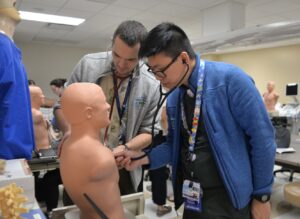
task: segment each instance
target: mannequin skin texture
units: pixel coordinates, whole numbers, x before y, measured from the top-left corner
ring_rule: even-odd
[[[274,112],[275,110],[275,106],[278,100],[279,96],[275,91],[275,83],[273,81],[269,81],[267,85],[267,90],[263,95],[264,102],[268,112]]]
[[[36,86],[29,86],[30,96],[31,100],[32,114],[34,130],[35,142],[35,149],[39,150],[40,149],[46,149],[50,147],[49,145],[48,126],[47,122],[44,118],[42,112],[40,111],[40,107],[44,104],[45,100],[45,97],[40,87]]]
[[[104,213],[110,219],[124,219],[124,215],[123,208],[121,204],[120,193],[118,185],[119,176],[114,157],[111,151],[100,143],[100,129],[107,127],[110,123],[109,118],[109,112],[110,106],[106,101],[103,91],[98,85],[91,83],[74,83],[67,87],[62,95],[61,102],[62,111],[67,121],[71,127],[71,135],[61,144],[60,170],[63,183],[67,191],[71,198],[80,209],[80,219],[99,219],[99,216],[90,204],[88,203],[83,194],[86,193]]]
[[[16,0],[0,0],[0,30],[4,32],[6,35],[12,39],[14,34],[16,25],[21,21],[21,19],[19,13],[14,6],[15,6],[16,2]]]

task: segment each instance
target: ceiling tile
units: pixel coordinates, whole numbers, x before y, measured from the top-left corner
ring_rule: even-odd
[[[199,14],[199,10],[196,9],[191,7],[188,7],[174,3],[168,2],[163,2],[160,4],[155,6],[148,10],[148,12],[159,13],[164,15],[168,15],[180,17],[189,17],[190,20],[193,16],[194,15]]]
[[[88,18],[89,18],[95,14],[96,13],[86,11],[71,9],[61,8],[63,9],[60,9],[57,13],[57,15],[66,16],[81,18],[87,19]]]
[[[141,11],[136,9],[124,7],[114,6],[116,5],[111,5],[102,10],[103,13],[115,16],[123,17],[126,18],[126,19],[141,13]]]
[[[183,0],[167,0],[167,2],[174,3],[184,6],[186,6],[199,9],[204,9],[220,3],[224,2],[224,0]]]
[[[40,13],[55,14],[59,9],[59,7],[51,6],[41,3],[35,3],[35,4],[23,1],[20,6],[19,9],[21,11],[27,11]]]
[[[69,9],[81,10],[95,12],[99,11],[104,8],[108,6],[109,4],[102,3],[98,2],[100,3],[84,0],[69,0],[64,6],[64,8]]]
[[[123,7],[133,8],[136,9],[145,10],[155,6],[156,5],[157,5],[162,1],[160,0],[127,0],[118,0],[113,4],[114,6]]]

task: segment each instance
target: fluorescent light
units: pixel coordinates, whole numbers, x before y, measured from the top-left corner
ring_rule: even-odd
[[[24,11],[19,11],[21,18],[25,20],[28,20],[42,22],[60,24],[71,25],[76,26],[84,22],[86,20],[84,19],[71,17],[54,15],[41,13],[37,13]]]
[[[267,24],[264,26],[269,27],[280,27],[287,26],[294,23],[295,22],[287,21],[282,21],[284,22],[279,22]]]

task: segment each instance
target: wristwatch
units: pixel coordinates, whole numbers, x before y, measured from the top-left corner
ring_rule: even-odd
[[[265,203],[269,201],[271,196],[270,194],[265,194],[261,195],[254,195],[253,197],[254,199],[259,201],[263,203]]]

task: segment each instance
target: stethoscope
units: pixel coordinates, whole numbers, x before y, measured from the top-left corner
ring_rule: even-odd
[[[151,126],[151,144],[144,150],[144,154],[137,157],[134,157],[130,159],[133,161],[139,160],[145,157],[152,151],[153,147],[154,140],[155,134],[154,132],[155,128],[155,122],[158,114],[168,96],[176,89],[179,87],[189,71],[189,64],[185,62],[183,62],[187,67],[187,69],[185,73],[178,82],[175,86],[166,92],[164,92],[161,83],[160,84],[159,88],[160,92],[160,96],[159,101],[158,101],[156,110],[154,114]]]

